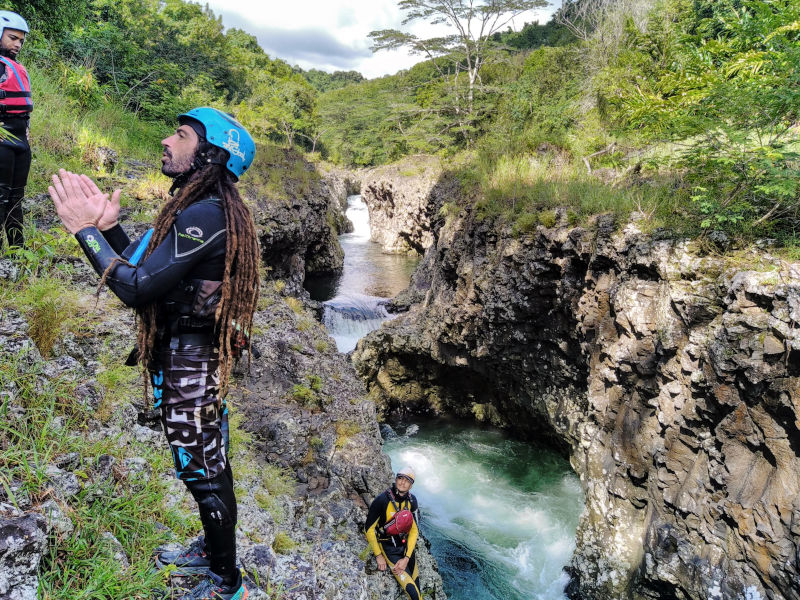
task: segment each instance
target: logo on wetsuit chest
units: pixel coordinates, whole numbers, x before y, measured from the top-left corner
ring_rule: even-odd
[[[194,226],[186,227],[185,233],[178,233],[179,237],[191,240],[202,244],[204,242],[203,238],[202,240],[203,232],[199,227]]]

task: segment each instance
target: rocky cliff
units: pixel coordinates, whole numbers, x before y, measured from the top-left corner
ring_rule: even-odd
[[[133,342],[134,315],[106,290],[92,298],[98,278],[78,255],[71,236],[59,234],[50,205],[43,198],[34,216],[38,228],[30,252],[0,262],[0,599],[22,600],[96,593],[109,598],[148,597],[165,582],[152,572],[152,553],[157,543],[186,543],[199,532],[194,503],[175,477],[163,435],[142,399],[142,383],[136,370],[122,365]],[[368,503],[392,481],[388,459],[382,454],[375,407],[349,361],[337,353],[335,343],[292,292],[299,290],[306,271],[337,268],[337,219],[350,184],[334,174],[322,176],[280,151],[272,156],[274,169],[253,174],[256,179],[241,188],[254,211],[271,280],[264,282],[252,337],[262,356],[240,364],[228,400],[232,413],[232,458],[239,512],[238,556],[249,578],[250,598],[294,600],[399,600],[404,596],[392,578],[376,570],[362,532]],[[432,557],[420,542],[420,566],[426,594],[445,599]],[[172,577],[172,589],[182,589],[193,583]],[[80,560],[82,573],[65,570]],[[86,589],[112,580],[101,592]]]
[[[263,355],[240,367],[237,383],[228,398],[237,426],[232,451],[239,510],[238,547],[240,561],[249,577],[252,598],[268,598],[265,589],[282,590],[284,600],[338,599],[345,600],[401,599],[397,584],[373,567],[362,532],[368,504],[393,478],[387,458],[383,455],[374,407],[348,360],[336,352],[334,342],[294,298],[287,299],[267,283],[261,302],[269,306],[257,313],[255,342]],[[55,553],[84,523],[86,503],[96,509],[139,500],[144,480],[157,479],[168,488],[168,507],[152,506],[153,518],[160,521],[176,510],[188,520],[194,506],[183,485],[174,478],[159,424],[141,421],[141,393],[125,394],[100,383],[109,368],[108,353],[121,362],[131,342],[132,316],[107,295],[99,310],[100,319],[76,334],[68,333],[53,346],[52,359],[43,358],[31,336],[31,326],[20,312],[0,308],[0,406],[4,421],[0,436],[1,449],[25,448],[18,455],[0,457],[3,465],[0,494],[0,598],[32,600],[38,597],[40,572],[52,573]],[[149,557],[130,555],[132,539],[119,542],[120,532],[127,537],[141,524],[127,522],[115,535],[108,529],[91,553],[98,562],[107,551],[123,577],[136,577],[136,569]],[[420,562],[427,592],[445,598],[431,555],[421,543]],[[28,456],[28,443],[18,438],[26,432],[46,448],[73,447],[78,451]],[[173,577],[172,586],[184,587],[192,583]],[[170,534],[175,543],[184,541],[179,531]],[[37,461],[24,469],[23,460]]]
[[[386,253],[416,253],[422,255],[433,242],[431,209],[436,205],[431,196],[442,171],[438,160],[427,156],[412,156],[398,163],[369,170],[362,174],[361,195],[368,207],[372,241],[380,244]]]
[[[347,220],[345,215],[348,181],[340,173],[322,174],[293,149],[274,150],[259,161],[255,175],[269,178],[267,182],[244,180],[240,188],[252,207],[259,234],[263,259],[271,278],[285,279],[291,292],[300,292],[306,274],[324,274],[341,272],[344,256],[337,236],[347,228]]]
[[[521,436],[549,443],[567,453],[582,482],[586,506],[579,525],[568,593],[573,599],[800,599],[800,332],[800,266],[784,263],[757,249],[725,256],[701,251],[695,244],[643,234],[634,222],[622,229],[603,216],[586,228],[539,227],[534,233],[515,238],[507,226],[477,219],[464,208],[434,229],[432,243],[405,299],[410,310],[361,341],[353,358],[373,397],[387,410],[431,410],[461,414],[515,430]]]

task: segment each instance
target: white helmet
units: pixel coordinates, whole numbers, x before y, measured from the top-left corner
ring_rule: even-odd
[[[404,477],[410,480],[411,483],[413,484],[415,480],[415,473],[413,467],[407,465],[401,469],[396,473],[396,477]]]
[[[27,22],[18,14],[11,11],[4,10],[0,10],[0,35],[1,37],[6,28],[23,31],[25,34],[29,33],[29,28]]]

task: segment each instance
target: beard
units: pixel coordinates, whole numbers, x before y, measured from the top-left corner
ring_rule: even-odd
[[[0,56],[3,56],[15,60],[18,55],[18,52],[10,49],[0,45]]]
[[[162,165],[161,171],[165,175],[173,178],[189,172],[191,169],[193,161],[193,157],[183,157],[175,158],[169,150],[165,150],[164,153],[167,159]]]

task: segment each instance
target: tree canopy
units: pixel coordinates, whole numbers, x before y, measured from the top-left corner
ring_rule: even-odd
[[[446,25],[452,33],[437,37],[421,38],[407,31],[392,29],[374,31],[369,34],[373,41],[373,51],[405,47],[414,53],[426,57],[436,69],[439,76],[448,86],[448,93],[443,96],[457,118],[457,124],[464,137],[469,140],[473,138],[475,115],[475,91],[483,82],[481,76],[485,63],[491,60],[495,33],[499,32],[516,17],[527,11],[548,5],[546,0],[400,0],[398,6],[406,12],[403,25],[422,20],[434,25]]]

